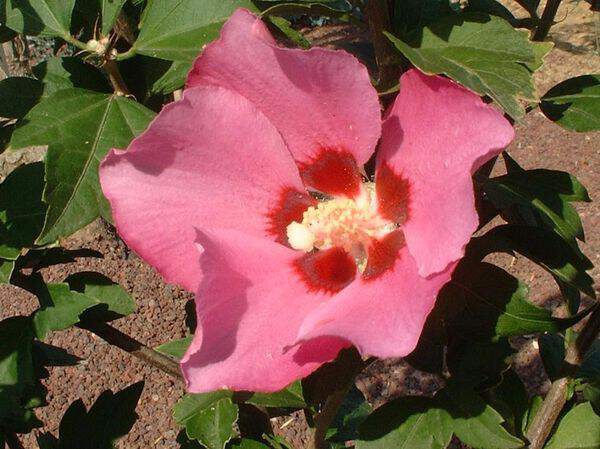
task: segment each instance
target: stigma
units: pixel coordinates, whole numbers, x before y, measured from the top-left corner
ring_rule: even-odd
[[[309,252],[315,249],[322,250],[334,247],[341,247],[354,257],[360,268],[366,257],[366,251],[372,239],[381,239],[390,232],[398,228],[398,225],[382,217],[378,211],[378,206],[373,183],[362,183],[361,191],[356,199],[338,198],[328,199],[320,202],[315,206],[311,206],[305,211],[301,222],[294,221],[287,226],[287,236],[289,244],[293,249]]]

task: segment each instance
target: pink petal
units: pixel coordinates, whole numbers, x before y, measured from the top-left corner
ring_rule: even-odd
[[[434,306],[437,294],[443,285],[449,281],[455,264],[440,273],[427,278],[422,277],[418,274],[416,262],[405,246],[400,251],[392,268],[373,278],[360,278],[330,300],[308,315],[302,325],[298,334],[299,341],[327,336],[336,336],[347,340],[356,346],[363,356],[368,355],[384,358],[405,356],[415,348],[427,317]]]
[[[378,191],[380,203],[403,204],[402,210],[407,219],[403,228],[409,250],[417,262],[421,277],[442,271],[450,264],[463,256],[465,247],[478,224],[471,174],[484,163],[502,151],[514,138],[514,130],[502,114],[482,101],[477,95],[445,78],[428,76],[412,69],[401,77],[401,89],[384,123],[375,184],[387,184],[386,195]],[[397,183],[397,188],[388,187]]]
[[[278,47],[262,22],[247,10],[238,9],[223,27],[220,39],[208,46],[196,61],[187,81],[187,86],[206,85],[219,85],[240,93],[257,106],[272,122],[280,132],[295,158],[300,164],[310,164],[322,151],[327,150],[350,154],[361,167],[371,156],[379,139],[381,127],[380,108],[376,91],[371,85],[367,69],[355,58],[347,52],[316,48],[307,51]]]
[[[181,363],[189,392],[205,392],[223,388],[266,392],[277,391],[292,382],[309,374],[322,364],[335,358],[340,349],[349,345],[343,340],[327,335],[293,347],[301,322],[308,313],[332,297],[323,293],[309,292],[295,271],[297,252],[273,242],[234,231],[219,230],[198,234],[203,250],[201,261],[204,276],[197,294],[196,307],[199,326],[192,344]]]
[[[100,178],[104,193],[110,201],[117,230],[130,247],[162,274],[167,281],[179,284],[195,292],[200,278],[199,256],[195,244],[197,227],[234,228],[259,236],[275,235],[285,220],[277,215],[302,216],[302,210],[284,211],[281,197],[292,191],[299,197],[306,196],[297,168],[277,130],[250,102],[238,94],[216,86],[204,86],[186,90],[183,100],[166,106],[144,134],[132,142],[127,152],[112,151],[101,165]]]

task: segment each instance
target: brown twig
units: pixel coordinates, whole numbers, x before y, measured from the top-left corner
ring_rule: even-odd
[[[118,68],[116,61],[112,59],[108,58],[103,65],[103,69],[108,73],[109,79],[114,90],[115,94],[123,96],[131,95],[131,93],[126,85],[124,80]]]
[[[543,41],[546,37],[551,27],[554,23],[554,19],[560,4],[562,0],[548,0],[546,4],[537,28],[533,37],[533,41]]]
[[[129,353],[143,361],[155,367],[180,380],[183,379],[178,363],[174,360],[152,349],[108,324],[103,322],[98,322],[82,321],[78,326],[91,332],[97,335],[110,344],[115,346]],[[40,274],[35,272],[30,275],[25,275],[16,270],[11,277],[11,283],[39,297],[43,297],[47,295],[45,283]]]
[[[573,376],[577,371],[582,362],[586,352],[597,338],[600,331],[600,307],[596,307],[583,329],[575,341],[568,345],[561,371],[560,377],[552,383],[550,389],[526,433],[526,435],[530,442],[529,449],[541,449],[544,445],[554,426],[567,400],[567,396],[568,388]]]
[[[152,349],[108,324],[103,322],[81,322],[78,326],[91,332],[100,337],[108,343],[125,351],[145,362],[178,379],[183,379],[178,363],[166,356]]]
[[[385,89],[390,87],[398,81],[399,71],[398,57],[391,43],[383,33],[385,31],[392,31],[391,22],[389,9],[387,0],[370,0],[366,8],[366,12],[371,32],[377,65],[379,73],[378,87]]]

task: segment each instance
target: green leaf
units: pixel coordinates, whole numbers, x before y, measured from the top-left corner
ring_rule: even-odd
[[[281,19],[285,16],[289,18],[304,15],[316,17],[328,17],[347,22],[353,19],[352,15],[348,13],[353,10],[350,5],[346,1],[328,2],[324,2],[283,2],[270,7],[263,11],[261,15],[270,19],[274,18]],[[301,47],[308,44],[308,48],[310,44],[301,34],[290,27],[290,22],[286,21],[284,22],[276,20],[273,24],[277,27],[294,42]],[[360,21],[354,22],[359,26],[364,26]]]
[[[246,438],[242,438],[241,440],[231,443],[228,447],[231,449],[270,449],[270,447],[258,441]]]
[[[445,17],[426,27],[398,37],[385,33],[391,41],[416,67],[429,74],[445,74],[470,89],[482,95],[488,95],[510,115],[514,118],[521,118],[525,112],[519,100],[537,101],[537,98],[529,66],[538,67],[541,63],[541,55],[546,53],[535,50],[535,45],[528,40],[526,32],[516,30],[507,22],[500,18],[481,13],[467,13],[457,16]]]
[[[507,338],[502,338],[494,342],[474,342],[466,340],[460,344],[455,341],[447,347],[447,366],[454,380],[455,384],[465,385],[469,385],[477,390],[488,389],[500,383],[504,372],[508,369],[510,358],[515,352],[509,343]],[[456,335],[450,338],[457,338]]]
[[[305,38],[300,32],[296,30],[291,26],[291,22],[286,19],[282,17],[276,16],[269,16],[268,19],[278,30],[292,42],[300,48],[307,49],[311,47],[310,41]]]
[[[450,442],[453,432],[453,424],[451,416],[437,399],[422,397],[403,397],[382,406],[375,410],[360,427],[360,438],[356,443],[356,449],[387,449],[394,448],[427,449],[445,449]]]
[[[279,435],[273,434],[262,434],[262,438],[268,442],[273,449],[295,449],[285,438]]]
[[[531,400],[528,408],[525,413],[523,417],[522,424],[522,434],[526,434],[529,427],[532,423],[535,416],[539,410],[543,402],[543,398],[540,396],[534,396]]]
[[[534,211],[541,217],[541,221],[561,235],[566,240],[575,244],[575,239],[584,240],[584,233],[582,224],[577,211],[568,203],[572,201],[590,201],[587,191],[583,185],[573,176],[565,172],[550,170],[521,170],[512,172],[505,175],[487,180],[484,186],[484,190],[491,200],[497,207],[502,208],[517,205]]]
[[[503,421],[501,415],[488,405],[475,393],[465,389],[447,388],[441,391],[442,399],[448,404],[447,408],[452,415],[454,432],[461,441],[474,449],[506,449],[523,447],[523,442],[506,431],[501,425]]]
[[[157,351],[161,353],[175,358],[179,360],[183,357],[193,339],[193,335],[180,339],[174,340],[160,345],[154,348]]]
[[[9,284],[13,271],[15,267],[15,262],[11,260],[0,259],[0,284]]]
[[[96,321],[110,321],[130,314],[136,311],[136,303],[123,287],[113,281],[109,278],[99,273],[91,272],[80,272],[69,276],[65,280],[72,291],[81,293],[95,301],[99,306],[87,311],[82,318],[89,319]]]
[[[18,119],[23,117],[37,104],[43,93],[43,87],[41,83],[33,78],[23,77],[11,77],[0,80],[0,117],[14,119]]]
[[[44,164],[40,162],[20,166],[11,172],[0,186],[0,257],[13,260],[18,257],[22,248],[31,247],[42,229],[46,208],[42,201],[42,191],[44,187]]]
[[[590,403],[586,402],[575,406],[560,421],[554,434],[544,449],[596,449],[600,448],[600,417],[594,411]]]
[[[107,390],[103,392],[88,411],[80,398],[71,404],[65,413],[59,426],[60,448],[79,448],[114,449],[116,441],[125,435],[130,431],[138,417],[135,410],[144,387],[144,381],[133,384],[117,393]]]
[[[556,233],[545,229],[533,226],[509,225],[502,225],[494,228],[481,237],[473,241],[473,246],[480,246],[485,254],[489,254],[493,252],[506,252],[511,253],[515,251],[535,262],[552,274],[558,279],[595,298],[595,292],[593,286],[593,280],[586,271],[594,265],[580,253],[576,251]]]
[[[229,440],[234,437],[233,427],[238,418],[238,406],[231,401],[230,397],[231,393],[227,391],[218,391],[207,394],[187,394],[174,406],[173,415],[176,422],[185,427],[187,436],[191,439],[197,440],[208,449],[223,449]]]
[[[593,407],[597,414],[600,414],[600,383],[595,382],[588,384],[584,385],[582,393],[585,399],[591,403]]]
[[[306,407],[306,402],[304,398],[302,385],[300,381],[296,381],[287,387],[277,392],[271,393],[255,393],[247,400],[245,402],[255,405],[268,407],[287,408],[301,408]]]
[[[513,434],[517,434],[517,436],[522,436],[522,428],[524,419],[529,410],[529,402],[527,393],[524,384],[512,368],[503,373],[501,382],[488,392],[490,403],[503,417],[509,431]]]
[[[447,332],[452,335],[459,335],[463,338],[480,339],[486,341],[496,338],[540,332],[552,332],[560,329],[559,322],[553,319],[550,312],[534,305],[527,301],[528,288],[517,279],[497,266],[483,262],[475,265],[464,261],[454,272],[452,280],[442,289],[438,300],[441,314],[446,322]]]
[[[540,108],[547,117],[561,126],[569,130],[583,132],[600,130],[600,73],[580,76],[563,81],[549,90],[541,99]]]
[[[0,322],[0,428],[5,427],[19,433],[28,433],[35,427],[39,427],[42,423],[38,420],[31,409],[40,405],[44,401],[39,396],[41,391],[35,371],[32,353],[33,337],[33,331],[31,325],[31,320],[27,317],[11,317]]]
[[[511,12],[500,3],[494,0],[471,0],[466,4],[460,4],[458,12],[455,6],[459,3],[453,3],[448,0],[396,0],[394,8],[394,18],[393,16],[394,29],[404,31],[413,30],[436,21],[445,16],[455,16],[462,13],[482,12],[501,17],[512,23],[515,19]]]
[[[187,76],[192,66],[191,62],[173,61],[167,71],[153,83],[150,89],[152,93],[165,95],[174,92],[174,91],[183,87]]]
[[[330,427],[327,432],[327,439],[330,441],[344,443],[350,440],[356,440],[359,436],[358,429],[367,418],[372,411],[372,407],[366,400],[361,391],[354,385],[344,399]]]
[[[98,69],[76,57],[53,57],[36,65],[32,70],[37,79],[41,81],[44,85],[44,96],[46,97],[60,90],[68,89],[74,87],[78,87],[105,93],[111,92],[110,84]]]
[[[249,0],[179,0],[175,2],[166,2],[162,0],[149,0],[143,16],[139,35],[131,51],[150,56],[169,60],[190,62],[197,56],[204,45],[217,38],[221,27],[227,18],[238,8],[256,9],[253,3]]]
[[[59,36],[57,37],[68,38],[75,0],[5,0],[6,4],[6,25],[10,28],[21,33],[28,35]]]
[[[125,148],[134,137],[143,131],[154,116],[153,112],[135,102],[121,96],[101,94],[74,88],[56,92],[40,103],[26,115],[25,123],[13,133],[11,146],[16,149],[34,145],[49,145],[46,161],[46,186],[43,199],[48,205],[44,227],[36,242],[41,245],[52,243],[61,237],[68,236],[100,216],[110,219],[110,208],[100,189],[98,178],[98,165],[110,148]]]
[[[119,285],[114,283],[107,278],[97,273],[82,272],[68,277],[67,283],[53,284],[47,284],[48,291],[51,304],[46,305],[35,313],[33,321],[36,334],[38,338],[43,339],[49,331],[62,330],[79,323],[83,313],[87,311],[88,318],[105,321],[132,313],[135,309],[135,304],[129,295]],[[93,308],[97,310],[88,310]]]
[[[111,30],[126,0],[101,0],[101,8],[102,22],[101,31],[102,35],[107,36]]]

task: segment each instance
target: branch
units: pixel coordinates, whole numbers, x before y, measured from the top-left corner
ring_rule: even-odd
[[[183,379],[178,363],[172,359],[152,349],[108,324],[103,322],[97,322],[83,321],[77,326],[91,332],[97,335],[110,344],[115,346],[129,353],[143,361],[155,367],[180,380]],[[30,275],[24,275],[19,271],[15,271],[12,276],[11,280],[12,284],[25,290],[40,298],[48,294],[42,290],[47,287],[44,281],[40,274],[36,272]]]
[[[391,43],[383,33],[383,31],[391,31],[391,24],[389,8],[386,0],[370,0],[366,8],[366,12],[371,32],[377,65],[379,73],[378,87],[386,89],[390,87],[398,81],[399,71],[398,57]]]
[[[126,85],[124,80],[120,72],[116,63],[114,59],[107,58],[103,66],[109,77],[112,86],[114,90],[115,94],[122,96],[131,95],[131,93]]]
[[[600,331],[600,307],[596,306],[589,319],[576,340],[570,343],[566,349],[565,359],[562,366],[560,378],[553,382],[550,389],[526,433],[526,435],[530,442],[529,449],[542,449],[556,422],[567,400],[568,387],[572,379],[582,362],[587,351],[596,339]]]
[[[560,4],[562,0],[548,0],[545,7],[541,18],[539,24],[533,37],[533,41],[543,41],[546,37],[551,27],[554,23],[554,19]]]
[[[90,322],[86,321],[79,324],[78,327],[89,331],[100,337],[108,343],[121,349],[141,360],[180,380],[184,379],[180,370],[179,364],[170,358],[152,349],[108,324],[103,322]]]

